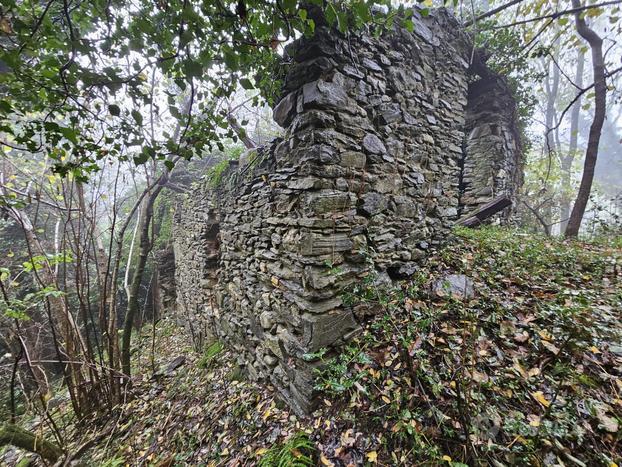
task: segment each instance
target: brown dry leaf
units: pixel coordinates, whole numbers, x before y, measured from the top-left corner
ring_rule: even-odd
[[[596,415],[598,419],[599,423],[599,427],[610,433],[615,433],[618,431],[619,427],[618,421],[614,418],[607,415],[607,411],[608,407],[603,404],[596,407]]]
[[[560,350],[558,347],[551,343],[547,341],[543,340],[541,343],[545,348],[555,355],[557,355],[558,354]]]
[[[411,357],[414,356],[415,351],[421,346],[422,342],[421,336],[418,336],[417,339],[409,344],[408,348],[408,352]]]
[[[345,446],[350,447],[354,445],[356,441],[355,437],[353,435],[353,430],[349,428],[346,432],[341,435],[341,444]]]
[[[518,372],[524,379],[528,379],[528,374],[524,368],[518,361],[519,360],[515,360],[512,368],[513,368],[518,371]]]
[[[4,33],[8,35],[13,33],[13,31],[11,23],[6,17],[2,17],[1,19],[0,17],[0,30]]]
[[[484,383],[488,381],[489,379],[488,375],[485,374],[481,372],[475,370],[472,374],[472,379],[477,382],[480,383]]]

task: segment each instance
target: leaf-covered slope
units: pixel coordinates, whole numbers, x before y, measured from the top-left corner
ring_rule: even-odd
[[[326,370],[318,376],[318,386],[323,392],[319,409],[306,420],[297,419],[270,390],[240,379],[233,354],[208,349],[205,356],[193,355],[186,337],[168,320],[158,325],[156,352],[162,366],[179,354],[187,354],[186,364],[170,375],[137,384],[137,397],[120,409],[116,417],[81,437],[107,433],[87,456],[94,460],[149,465],[249,465],[275,458],[287,465],[306,465],[308,457],[320,465],[437,465],[441,464],[546,465],[615,465],[620,463],[622,422],[622,326],[620,320],[622,297],[622,251],[618,248],[575,243],[569,244],[497,229],[458,232],[454,241],[428,261],[415,278],[394,288],[376,287],[372,279],[352,293],[360,300],[376,301],[381,312],[341,355],[308,356],[326,360]],[[431,290],[431,284],[448,274],[464,274],[473,280],[474,297],[468,298]],[[148,356],[142,351],[142,364],[148,368]],[[312,443],[310,449],[303,432]]]

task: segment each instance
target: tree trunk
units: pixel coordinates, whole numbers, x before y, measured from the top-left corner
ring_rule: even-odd
[[[601,134],[606,112],[606,91],[605,68],[602,47],[602,39],[595,31],[588,27],[581,13],[575,13],[576,28],[579,35],[589,43],[591,49],[595,97],[595,108],[593,120],[590,128],[582,178],[576,200],[571,213],[565,233],[566,238],[573,238],[577,237],[589,198],[593,181]],[[580,0],[572,0],[573,8],[581,8]]]
[[[559,55],[559,44],[555,41],[555,47],[554,56],[551,57],[546,65],[547,71],[552,70],[552,81],[547,77],[545,83],[545,87],[547,99],[545,113],[545,127],[543,152],[548,159],[550,168],[554,156],[558,155],[559,153],[554,132],[556,126],[557,116],[556,102],[559,94],[560,76],[560,71],[556,64],[557,58]],[[547,202],[542,204],[537,217],[539,221],[545,225],[549,225],[553,224],[553,202]],[[543,188],[545,197],[550,196],[552,190],[547,176],[544,181]],[[547,227],[547,236],[549,231]]]
[[[139,307],[138,298],[141,283],[148,256],[152,247],[152,243],[149,234],[149,229],[153,213],[153,206],[159,194],[168,180],[168,171],[162,178],[160,182],[154,189],[152,193],[148,196],[140,223],[140,229],[139,252],[137,263],[133,272],[127,308],[125,316],[122,337],[121,359],[122,371],[128,378],[131,374],[130,361],[131,354],[130,349],[131,337],[134,321]]]
[[[235,117],[229,113],[227,119],[229,124],[240,139],[243,143],[247,149],[254,149],[256,146],[255,142],[247,135],[245,131],[240,125]]]
[[[36,434],[22,429],[15,425],[7,423],[0,427],[0,447],[8,444],[37,454],[49,461],[56,462],[63,454],[62,450],[55,444],[43,439],[40,434]]]
[[[581,99],[579,98],[572,108],[570,126],[570,136],[568,152],[561,160],[562,180],[562,198],[560,208],[561,223],[560,224],[561,234],[565,232],[570,214],[571,200],[569,195],[572,183],[572,166],[578,146],[579,122],[579,118],[581,107]],[[575,78],[576,87],[583,88],[583,79],[585,56],[583,50],[579,49],[577,60],[577,66]]]
[[[154,203],[162,190],[169,180],[171,171],[166,171],[160,176],[148,197],[145,206],[143,219],[141,219],[139,249],[139,255],[130,286],[130,293],[123,326],[121,354],[121,365],[123,373],[129,378],[131,374],[131,354],[130,350],[131,336],[134,322],[138,309],[138,296],[147,259],[153,245],[149,236],[149,228],[153,214]],[[188,115],[188,125],[190,121],[194,97],[194,88],[191,87],[192,91],[184,103],[184,114]],[[119,254],[116,261],[112,284],[116,284],[116,277],[120,259],[121,243],[119,243]],[[177,124],[173,136],[173,140],[180,139],[181,126]],[[179,159],[179,155],[172,158],[173,166]],[[122,229],[123,233],[127,226],[127,222]]]

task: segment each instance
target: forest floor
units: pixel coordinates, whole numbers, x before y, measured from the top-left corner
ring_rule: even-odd
[[[199,355],[190,348],[190,340],[171,318],[162,320],[155,329],[154,368],[164,368],[176,357],[185,356],[185,363],[168,375],[152,379],[151,332],[145,328],[140,337],[141,354],[135,353],[137,367],[143,371],[134,387],[134,398],[116,410],[114,417],[75,427],[69,451],[93,438],[98,440],[81,456],[86,465],[210,465],[313,465],[336,466],[382,465],[516,465],[617,466],[622,462],[622,244],[569,243],[495,228],[459,231],[450,243],[431,257],[414,278],[385,289],[369,284],[356,291],[360,300],[374,301],[383,309],[339,356],[313,355],[326,361],[326,369],[318,375],[319,408],[307,418],[298,418],[278,398],[274,390],[245,380],[236,367],[235,356],[215,343]],[[472,279],[475,293],[470,298],[432,290],[431,284],[450,273],[464,275]]]

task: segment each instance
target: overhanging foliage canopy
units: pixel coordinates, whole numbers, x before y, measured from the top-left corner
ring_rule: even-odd
[[[280,46],[302,34],[312,34],[319,18],[341,29],[373,22],[388,26],[398,17],[407,28],[413,26],[403,8],[388,10],[390,1],[340,0],[335,2],[283,0],[208,0],[136,1],[108,0],[77,1],[67,0],[7,0],[0,12],[0,84],[4,97],[0,101],[2,143],[17,150],[43,153],[55,160],[55,170],[62,174],[71,173],[86,180],[89,171],[98,170],[100,160],[109,155],[125,160],[132,157],[137,164],[160,158],[171,169],[173,155],[188,159],[219,143],[223,136],[234,136],[227,120],[227,112],[218,106],[219,98],[230,95],[240,86],[246,89],[260,89],[264,98],[270,101],[278,90],[279,84],[272,74]],[[372,13],[372,5],[386,2],[388,14]]]

